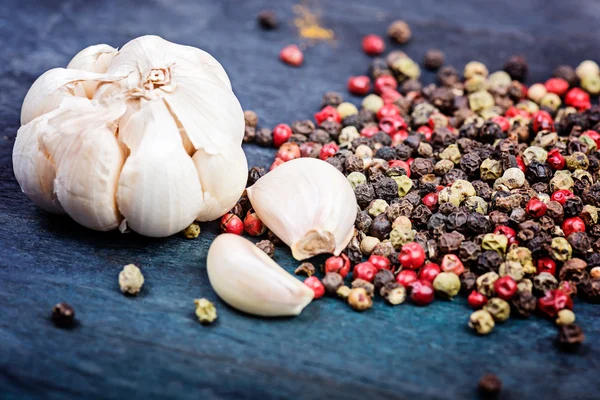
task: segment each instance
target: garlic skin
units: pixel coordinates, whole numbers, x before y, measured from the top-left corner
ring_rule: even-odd
[[[254,209],[261,220],[285,243],[289,246],[295,259],[303,260],[319,254],[328,253],[339,255],[352,238],[357,209],[356,199],[350,183],[335,167],[322,160],[310,158],[301,158],[284,163],[258,180],[254,185],[247,189],[247,194]]]
[[[13,151],[13,167],[22,191],[42,209],[55,213],[66,213],[81,225],[100,231],[119,229],[124,233],[130,229],[145,236],[162,237],[180,232],[195,220],[207,221],[216,219],[233,207],[245,188],[248,167],[241,145],[244,132],[243,112],[224,69],[213,57],[200,49],[174,44],[156,36],[144,36],[128,42],[120,51],[104,44],[86,47],[72,59],[67,68],[57,68],[47,71],[34,82],[24,99],[21,115],[22,126],[19,130]]]
[[[67,69],[81,70],[91,72],[103,74],[107,71],[118,50],[106,44],[99,44],[97,45],[90,46],[82,50],[76,55],[72,59],[67,66]],[[91,100],[98,83],[99,82],[89,81],[85,81],[81,83],[84,89],[86,96]]]
[[[207,271],[211,285],[220,298],[231,306],[239,310],[250,314],[267,317],[288,316],[299,315],[304,308],[313,300],[314,293],[311,289],[286,271],[250,241],[240,236],[232,234],[221,234],[213,241],[207,255]]]

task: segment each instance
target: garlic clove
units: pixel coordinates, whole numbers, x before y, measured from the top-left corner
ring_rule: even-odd
[[[203,206],[197,218],[198,221],[211,221],[220,217],[231,209],[237,202],[246,187],[248,166],[244,152],[241,147],[232,145],[230,149],[222,153],[214,155],[206,153],[203,149],[198,150],[193,156],[193,160],[198,171],[203,192]]]
[[[109,78],[107,75],[84,71],[60,68],[54,68],[41,75],[33,84],[29,90],[23,102],[21,113],[21,124],[24,125],[30,122],[37,117],[47,113],[59,107],[64,98],[76,96],[79,97],[87,97],[82,85],[72,85],[76,82],[85,81],[114,81],[121,78],[114,76]]]
[[[82,50],[76,55],[72,59],[67,66],[67,69],[71,69],[80,70],[97,73],[105,73],[108,69],[113,59],[118,52],[118,50],[106,44],[100,44],[96,45],[90,46]],[[82,83],[86,96],[91,100],[98,83],[99,82],[90,81],[84,81]]]
[[[174,234],[184,229],[195,220],[201,209],[203,199],[201,186],[197,171],[193,161],[185,151],[176,123],[171,117],[161,98],[149,101],[143,100],[139,111],[131,115],[129,119],[123,122],[119,129],[119,137],[131,152],[125,163],[118,183],[117,200],[119,210],[126,219],[129,228],[143,235],[155,237],[162,237]]]
[[[18,130],[12,156],[14,174],[22,190],[36,205],[45,210],[52,213],[62,214],[64,211],[59,202],[54,192],[54,181],[56,174],[56,169],[53,161],[41,148],[40,138],[44,131],[49,129],[48,120],[55,112],[52,112],[36,119],[23,126]]]
[[[241,311],[255,315],[269,317],[298,315],[312,300],[314,296],[313,291],[282,268],[265,253],[251,242],[237,235],[231,234],[221,234],[213,241],[207,255],[207,271],[211,285],[220,298],[231,306]]]
[[[257,181],[254,185],[247,189],[247,194],[254,209],[261,220],[285,243],[291,247],[294,258],[301,260],[323,253],[332,253],[338,256],[352,238],[357,209],[356,199],[350,183],[337,169],[325,161],[309,158],[301,158],[284,163]]]
[[[125,149],[120,145],[109,126],[125,112],[125,101],[114,101],[105,105],[85,100],[78,104],[71,102],[67,105],[61,105],[62,114],[50,119],[49,123],[54,129],[42,136],[43,148],[57,166],[56,178],[54,182],[54,190],[63,209],[78,223],[91,229],[105,231],[117,228],[122,220],[115,199],[118,179],[125,159]]]

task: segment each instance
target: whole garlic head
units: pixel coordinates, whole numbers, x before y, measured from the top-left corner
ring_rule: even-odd
[[[291,248],[294,258],[301,260],[323,253],[332,253],[338,256],[352,238],[357,209],[356,199],[350,183],[335,167],[322,160],[310,158],[301,158],[284,163],[258,180],[254,185],[247,189],[247,194],[256,213],[269,229]]]
[[[245,188],[247,164],[241,145],[244,131],[243,112],[231,88],[229,78],[219,63],[207,53],[193,47],[177,45],[155,36],[144,36],[131,41],[119,51],[107,45],[90,46],[77,54],[66,69],[56,68],[45,73],[34,82],[23,103],[20,127],[13,152],[13,164],[16,177],[24,193],[41,208],[54,213],[66,213],[83,226],[98,230],[124,229],[126,225],[140,234],[157,237],[167,236],[182,230],[195,220],[206,221],[216,219],[233,207]]]

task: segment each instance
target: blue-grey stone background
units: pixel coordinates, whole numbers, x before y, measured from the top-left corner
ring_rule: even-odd
[[[496,372],[504,382],[503,399],[596,399],[600,397],[599,307],[576,302],[577,320],[586,333],[586,343],[577,354],[562,354],[552,345],[557,331],[550,320],[508,320],[487,337],[475,337],[466,326],[469,310],[464,300],[449,302],[437,301],[426,309],[407,305],[392,308],[377,299],[372,310],[355,314],[343,302],[328,298],[314,302],[298,318],[267,320],[242,315],[219,301],[209,285],[205,269],[206,251],[218,230],[217,224],[204,224],[201,238],[192,242],[177,236],[157,241],[132,234],[90,232],[67,219],[41,212],[21,193],[12,173],[11,152],[19,122],[20,105],[29,86],[44,70],[64,65],[84,46],[104,42],[117,47],[142,34],[158,34],[171,41],[196,46],[211,52],[225,67],[243,107],[257,111],[264,127],[313,116],[326,89],[344,92],[347,76],[365,73],[369,58],[360,51],[360,40],[366,33],[384,34],[389,22],[399,17],[409,22],[413,30],[412,42],[400,48],[420,62],[426,49],[436,47],[446,52],[448,62],[460,68],[474,58],[497,70],[510,54],[526,54],[531,66],[529,83],[546,79],[557,64],[576,64],[584,58],[599,60],[600,3],[585,0],[449,1],[324,0],[310,3],[323,11],[323,24],[336,32],[336,45],[319,44],[305,51],[305,65],[293,70],[278,61],[278,53],[283,45],[300,42],[291,21],[293,1],[121,0],[2,0],[0,10],[0,398],[114,398],[379,398],[476,399],[476,384],[482,373]],[[139,298],[128,298],[119,293],[117,277],[122,266],[131,262],[141,266],[147,282]],[[52,306],[62,300],[74,305],[80,324],[71,331],[56,329],[48,319]],[[216,302],[220,318],[214,326],[202,327],[194,316],[193,298],[205,297]],[[268,33],[257,28],[254,16],[265,7],[275,9],[282,22],[280,29]],[[250,164],[269,166],[274,150],[245,146]],[[277,249],[276,260],[291,272],[297,264],[287,250]],[[433,81],[433,74],[425,72],[424,81]]]

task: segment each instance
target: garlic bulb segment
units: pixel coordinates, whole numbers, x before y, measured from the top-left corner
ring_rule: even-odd
[[[119,91],[124,91],[133,96],[146,99],[164,98],[174,118],[181,127],[195,150],[202,148],[208,154],[217,154],[226,150],[233,145],[241,145],[244,132],[244,122],[242,108],[233,92],[227,75],[219,63],[207,53],[195,48],[171,43],[157,36],[144,36],[133,40],[125,45],[114,58],[107,74],[113,76],[128,76],[117,85],[101,85],[94,97],[108,97]]]
[[[108,104],[99,104],[82,98],[80,103],[68,102],[59,109],[62,113],[48,120],[53,129],[42,136],[43,148],[56,165],[56,178],[54,182],[54,190],[62,207],[70,217],[80,224],[91,229],[103,231],[116,229],[121,222],[122,218],[117,208],[116,199],[117,182],[125,159],[125,149],[119,144],[110,127],[126,110],[124,101],[115,101]]]
[[[40,136],[51,127],[48,126],[48,117],[52,116],[53,112],[37,119],[23,126],[18,130],[12,156],[14,174],[23,192],[39,207],[49,212],[60,214],[64,212],[54,192],[54,181],[56,174],[56,169],[53,160],[42,150]]]
[[[236,204],[246,187],[248,166],[244,152],[240,146],[232,146],[229,150],[215,155],[208,154],[202,149],[198,150],[193,156],[193,160],[198,171],[203,192],[203,203],[202,208],[197,218],[198,221],[211,221],[220,217],[231,209]]]
[[[309,288],[282,268],[254,244],[240,236],[232,234],[221,234],[214,240],[208,252],[207,261],[207,271],[211,285],[220,298],[231,306],[239,310],[250,314],[267,317],[286,316],[298,315],[310,303],[314,296],[314,292]]]
[[[118,184],[117,199],[118,208],[127,221],[128,227],[143,235],[155,237],[169,236],[182,230],[195,220],[201,209],[203,198],[199,176],[193,161],[184,148],[178,128],[161,98],[149,101],[143,100],[139,111],[132,114],[129,119],[123,122],[119,128],[119,139],[126,145],[130,152],[121,172]]]
[[[62,101],[67,97],[86,97],[84,88],[80,85],[74,85],[74,83],[84,81],[114,81],[120,79],[119,77],[108,77],[107,75],[84,71],[60,68],[54,68],[41,75],[33,84],[29,90],[23,102],[21,113],[21,124],[24,125],[30,122],[37,117],[58,108]]]
[[[96,45],[90,46],[82,50],[71,60],[66,68],[98,73],[105,73],[108,69],[114,57],[118,51],[114,48],[106,44],[100,44]],[[82,83],[86,96],[91,99],[98,84],[99,83],[93,81],[84,81]]]
[[[247,189],[247,194],[254,209],[261,220],[285,243],[291,247],[294,258],[301,260],[323,253],[332,253],[338,256],[352,238],[357,209],[356,199],[350,183],[337,169],[325,161],[309,158],[301,158],[284,163],[257,181],[254,185]]]

